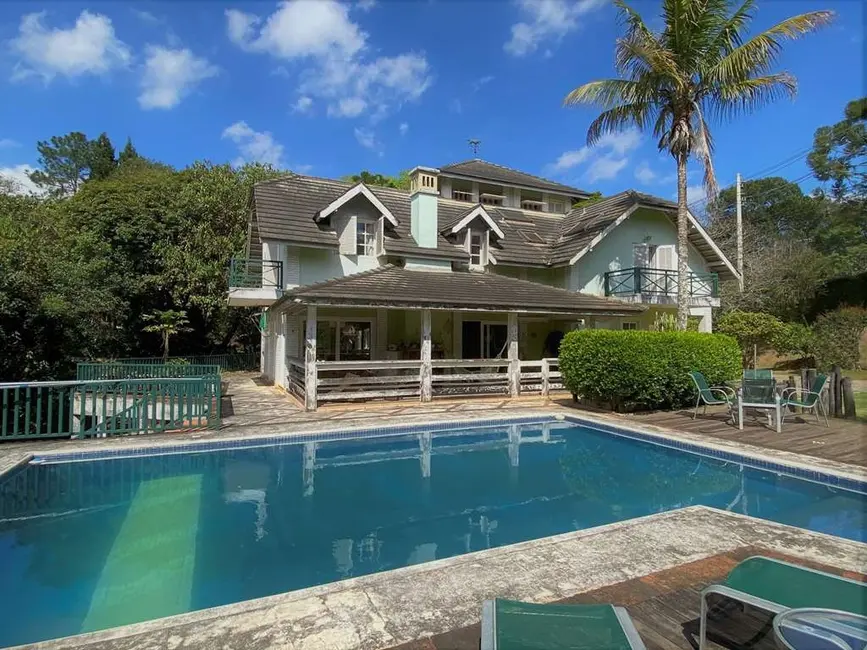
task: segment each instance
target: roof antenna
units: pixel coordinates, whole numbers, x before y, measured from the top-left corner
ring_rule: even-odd
[[[469,139],[468,142],[469,146],[472,148],[474,156],[478,154],[478,150],[481,144],[481,140],[477,139]]]

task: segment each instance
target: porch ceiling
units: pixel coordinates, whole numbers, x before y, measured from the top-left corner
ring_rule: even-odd
[[[443,272],[408,270],[391,264],[373,270],[289,291],[276,303],[275,308],[287,303],[406,308],[426,308],[459,310],[510,311],[531,313],[585,315],[627,315],[643,311],[645,307],[614,299],[588,295],[495,274],[478,272]]]

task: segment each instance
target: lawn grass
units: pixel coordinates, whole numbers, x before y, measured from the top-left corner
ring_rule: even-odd
[[[854,392],[855,402],[855,411],[859,420],[867,421],[867,392]]]
[[[844,370],[843,373],[844,377],[849,377],[853,379],[867,380],[867,370]]]

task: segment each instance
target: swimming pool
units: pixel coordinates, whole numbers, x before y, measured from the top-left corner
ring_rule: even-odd
[[[310,437],[289,443],[248,442],[242,447],[173,454],[108,457],[82,455],[73,463],[48,455],[0,480],[0,646],[65,636],[230,603],[693,505],[707,505],[864,542],[867,489],[849,480],[840,487],[656,444],[585,424],[553,421],[449,429],[449,425],[364,437]]]

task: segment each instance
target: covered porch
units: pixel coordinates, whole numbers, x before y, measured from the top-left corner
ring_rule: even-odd
[[[414,271],[396,267],[385,268],[295,290],[276,303],[268,313],[263,359],[263,375],[298,398],[307,410],[316,410],[321,403],[356,400],[416,398],[424,403],[442,397],[493,395],[515,396],[532,394],[545,396],[562,388],[556,352],[565,333],[578,327],[594,327],[595,321],[638,313],[643,307],[490,274],[463,272],[447,273]]]

